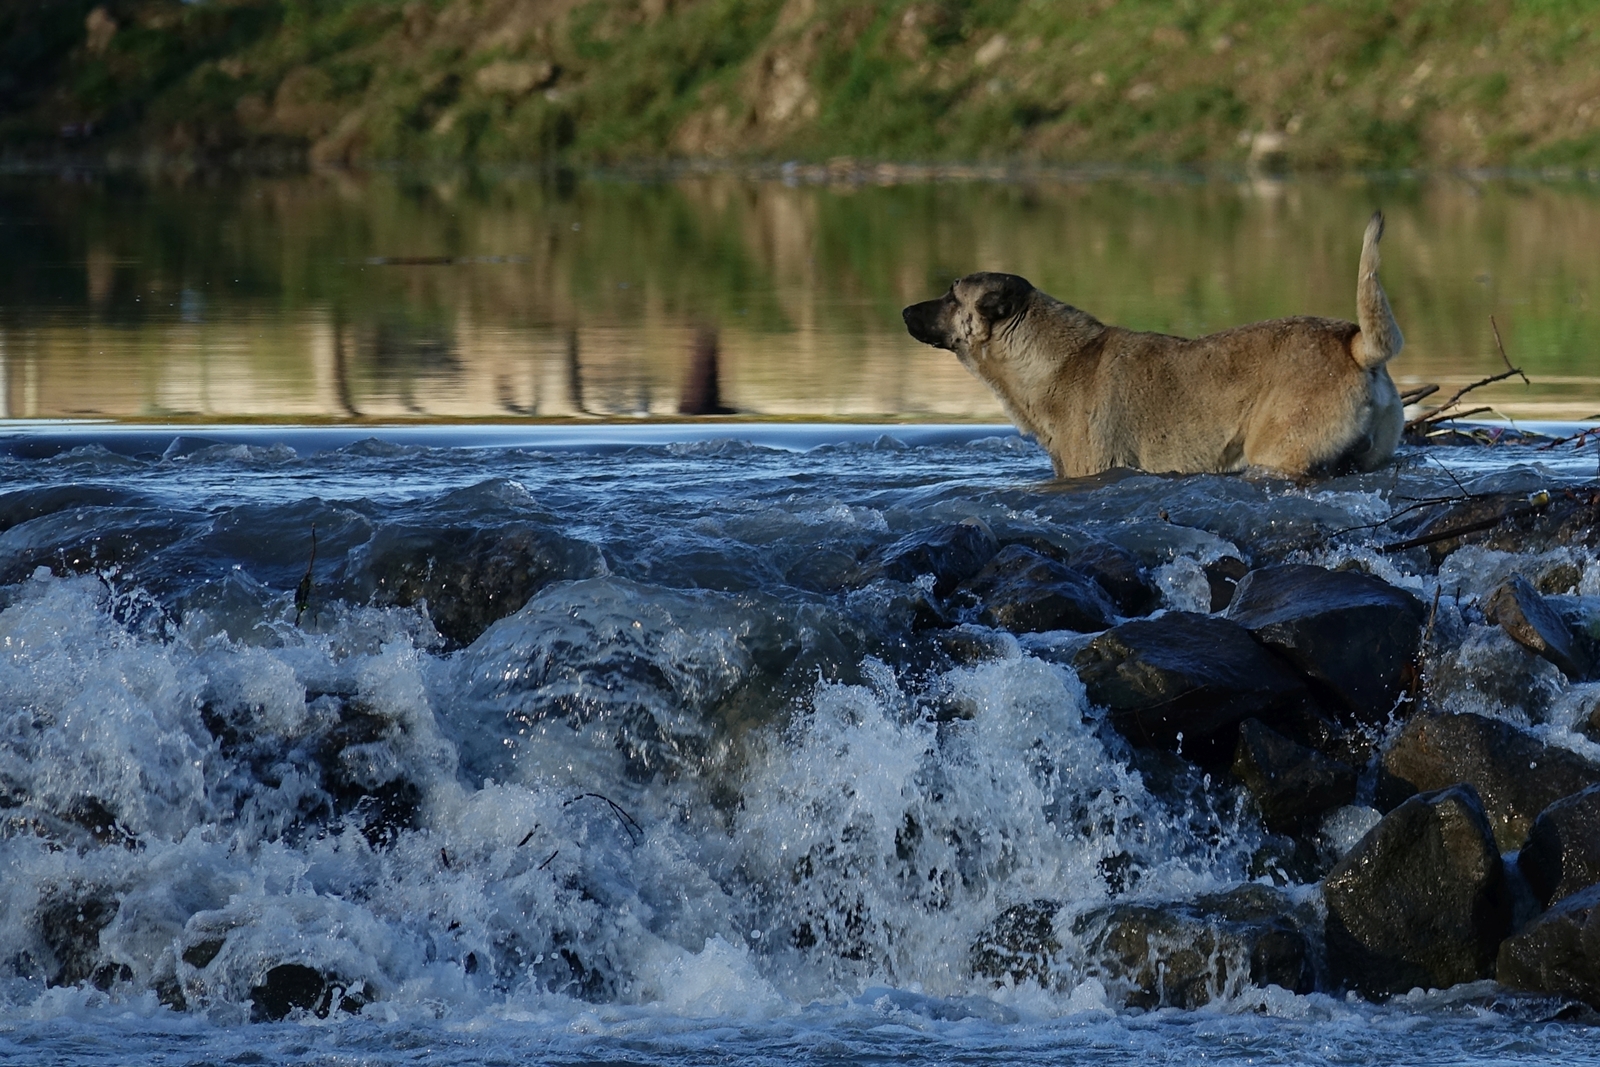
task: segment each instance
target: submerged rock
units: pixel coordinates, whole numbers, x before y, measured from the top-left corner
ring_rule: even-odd
[[[1557,801],[1538,814],[1519,857],[1519,866],[1540,903],[1547,906],[1600,881],[1600,785],[1595,785]]]
[[[1463,782],[1472,786],[1480,798],[1501,849],[1508,852],[1521,848],[1537,815],[1554,802],[1600,782],[1600,766],[1569,750],[1544,743],[1530,733],[1505,721],[1474,714],[1421,717],[1408,724],[1381,759],[1378,806],[1389,807],[1413,792],[1435,790]]]
[[[998,542],[987,525],[975,518],[960,522],[944,524],[909,534],[871,554],[850,576],[849,584],[857,586],[882,578],[909,583],[924,575],[933,576],[933,591],[940,596],[948,595],[956,586],[977,574],[999,550]]]
[[[979,622],[1018,633],[1064,630],[1095,633],[1112,625],[1112,608],[1097,584],[1068,566],[1021,545],[1007,545],[975,576],[960,587],[977,598],[982,605]]]
[[[1253,718],[1241,724],[1232,770],[1254,797],[1267,827],[1275,832],[1295,834],[1314,824],[1324,811],[1351,803],[1356,795],[1358,773],[1353,766],[1332,760],[1293,741]]]
[[[1444,987],[1489,976],[1493,970],[1496,948],[1511,926],[1511,901],[1501,857],[1479,798],[1470,786],[1462,785],[1414,796],[1384,818],[1331,871],[1322,885],[1327,914],[1325,931],[1327,960],[1335,982],[1377,997],[1417,988]]]
[[[358,552],[358,567],[362,575],[359,590],[380,606],[411,606],[425,601],[434,626],[448,639],[462,645],[471,644],[490,624],[519,610],[528,599],[552,581],[590,576],[598,572],[598,557],[592,546],[568,540],[554,531],[531,523],[514,523],[488,528],[409,528],[396,526],[381,528]]]
[[[1413,595],[1360,571],[1335,571],[1309,565],[1281,565],[1254,570],[1242,579],[1226,614],[1331,696],[1342,713],[1357,722],[1374,725],[1385,723],[1408,685],[1420,642],[1427,609]]]
[[[1060,909],[1059,902],[1041,899],[1011,906],[1002,912],[978,937],[971,949],[971,967],[974,974],[998,981],[1031,982],[1046,988],[1052,984],[1054,962],[1063,947],[1055,932],[1055,918]]]
[[[1068,566],[1092,579],[1111,600],[1119,614],[1126,617],[1144,616],[1160,605],[1160,593],[1134,555],[1116,544],[1101,541],[1088,546],[1066,558]]]
[[[1562,899],[1501,944],[1497,957],[1496,978],[1504,985],[1516,989],[1575,996],[1600,1009],[1600,886],[1593,886]]]
[[[285,963],[271,967],[250,991],[252,1022],[281,1020],[296,1011],[307,1011],[325,1019],[335,1010],[355,1014],[367,1003],[359,983],[351,983],[335,975],[322,972],[303,964]]]
[[[1498,588],[1485,605],[1485,614],[1491,622],[1498,623],[1506,633],[1524,647],[1555,664],[1569,679],[1578,680],[1587,675],[1591,666],[1587,655],[1575,640],[1565,621],[1524,578],[1516,576]]]
[[[120,900],[106,887],[76,885],[61,887],[41,901],[34,920],[42,938],[54,959],[54,965],[48,977],[48,984],[54,986],[70,986],[98,977],[100,970],[100,934],[118,915]]]
[[[1223,556],[1204,565],[1202,570],[1208,586],[1210,599],[1209,610],[1214,613],[1226,611],[1236,594],[1239,585],[1249,572],[1249,565],[1235,556]]]
[[[1271,721],[1273,715],[1310,697],[1301,681],[1235,623],[1190,612],[1173,612],[1155,619],[1130,622],[1106,631],[1074,658],[1074,666],[1091,702],[1109,708],[1114,728],[1135,745],[1178,749],[1201,761],[1224,762],[1232,757],[1237,723],[1250,717]]]
[[[1198,1008],[1216,999],[1231,997],[1247,986],[1276,985],[1294,992],[1310,992],[1314,982],[1310,945],[1294,916],[1292,902],[1281,892],[1261,885],[1246,884],[1228,892],[1201,896],[1193,901],[1161,904],[1115,904],[1084,914],[1073,925],[1083,947],[1087,975],[1101,979],[1124,1006],[1151,1009],[1159,1007]]]

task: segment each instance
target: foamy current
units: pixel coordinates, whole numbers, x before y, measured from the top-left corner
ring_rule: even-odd
[[[1600,1060],[1588,1032],[1482,983],[1370,1005],[1327,993],[1229,987],[1200,1012],[1127,1012],[1075,953],[1071,919],[1112,899],[1172,901],[1266,877],[1254,859],[1268,842],[1241,789],[1197,774],[1184,792],[1152,785],[1149,770],[1088,702],[1069,664],[1081,636],[918,627],[918,583],[850,580],[858,560],[906,532],[971,517],[1003,537],[1106,538],[1140,557],[1169,609],[1209,610],[1204,564],[1226,555],[1364,566],[1423,597],[1491,587],[1514,563],[1503,553],[1464,548],[1435,576],[1377,545],[1391,535],[1368,527],[1414,499],[1491,488],[1528,492],[1594,480],[1595,453],[1520,448],[1404,450],[1395,469],[1304,485],[1257,477],[1110,477],[1071,487],[1051,483],[1045,454],[1003,429],[722,428],[640,430],[365,433],[41,428],[9,437],[0,482],[0,1063],[719,1061],[950,1061],[1495,1062]],[[973,941],[1010,905],[1057,900],[1062,956],[1045,986],[974,974]],[[276,967],[325,979],[318,1002],[279,1021],[262,1011]],[[1548,678],[1546,737],[1593,755],[1596,746],[1571,729],[1573,686]],[[1329,849],[1347,849],[1378,817],[1358,803],[1324,827]],[[1600,568],[1585,549],[1563,548],[1577,594],[1600,594]],[[1482,711],[1514,717],[1504,699],[1478,691]],[[1313,912],[1315,886],[1289,888]]]

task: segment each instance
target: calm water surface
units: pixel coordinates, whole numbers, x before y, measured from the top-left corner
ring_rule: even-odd
[[[427,419],[670,415],[727,407],[746,417],[1001,419],[995,401],[950,358],[906,337],[897,312],[972,269],[1009,270],[1112,323],[1191,335],[1265,317],[1309,313],[1350,318],[1362,223],[1375,206],[1389,213],[1383,274],[1408,342],[1393,369],[1401,383],[1438,382],[1448,389],[1502,369],[1489,324],[1494,315],[1510,353],[1534,379],[1478,393],[1509,417],[1583,418],[1600,412],[1600,256],[1600,185],[1458,178],[1191,182],[1161,178],[822,186],[710,176],[660,181],[383,173],[148,181],[128,176],[0,176],[0,417]]]

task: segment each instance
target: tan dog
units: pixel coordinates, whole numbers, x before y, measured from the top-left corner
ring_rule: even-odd
[[[1401,349],[1403,339],[1377,275],[1383,216],[1375,212],[1365,231],[1358,276],[1357,322],[1311,317],[1286,318],[1247,325],[1194,339],[1116,328],[1041,292],[1020,276],[980,272],[957,280],[942,298],[911,305],[902,311],[909,333],[921,342],[951,351],[997,394],[1010,418],[1048,450],[1057,476],[1083,476],[1121,465],[1156,472],[1223,472],[1258,466],[1296,475],[1379,468],[1392,455],[1403,429],[1402,404],[1385,366]]]

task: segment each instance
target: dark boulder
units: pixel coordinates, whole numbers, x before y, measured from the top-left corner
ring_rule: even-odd
[[[1060,909],[1059,903],[1048,900],[1036,900],[1007,907],[979,936],[971,948],[971,967],[974,974],[998,981],[1033,982],[1042,987],[1048,987],[1052,984],[1054,962],[1062,947],[1055,931],[1055,917]]]
[[[1232,769],[1255,799],[1267,828],[1279,833],[1296,834],[1314,825],[1322,814],[1332,808],[1351,803],[1355,797],[1358,773],[1354,767],[1331,759],[1288,738],[1253,718],[1241,724]]]
[[[1236,594],[1239,584],[1249,572],[1249,566],[1244,561],[1232,556],[1224,556],[1203,565],[1202,570],[1208,583],[1210,598],[1209,610],[1214,613],[1226,610]]]
[[[1494,591],[1484,606],[1485,615],[1521,645],[1555,664],[1569,679],[1578,680],[1587,675],[1591,666],[1588,657],[1575,640],[1566,622],[1526,579],[1517,575]]]
[[[273,966],[250,991],[252,1022],[281,1020],[296,1011],[311,1012],[319,1018],[326,1018],[335,1010],[353,1014],[359,1013],[368,1001],[364,995],[362,983],[350,983],[332,974],[322,972],[303,964],[287,963]]]
[[[1238,723],[1251,716],[1271,722],[1273,714],[1305,702],[1309,695],[1300,680],[1237,625],[1226,620],[1196,613],[1172,612],[1158,618],[1124,623],[1099,636],[1075,657],[1073,664],[1091,702],[1109,708],[1112,725],[1134,745],[1177,749],[1201,761],[1226,763],[1232,757]]]
[[[1328,694],[1343,714],[1360,723],[1376,725],[1385,723],[1410,681],[1427,611],[1416,597],[1377,578],[1358,571],[1336,571],[1308,565],[1279,565],[1252,571],[1241,580],[1226,614]]]
[[[1556,801],[1538,815],[1519,856],[1519,866],[1540,903],[1546,905],[1600,882],[1600,785],[1595,785]]]
[[[54,986],[71,986],[95,978],[100,970],[100,933],[117,917],[121,902],[108,888],[89,885],[65,885],[47,894],[41,901],[34,920],[42,938],[54,959],[54,967],[48,978],[48,984]]]
[[[998,541],[985,523],[972,519],[936,526],[909,534],[869,555],[850,576],[849,584],[859,586],[881,578],[910,583],[924,575],[933,575],[933,591],[940,596],[946,596],[962,582],[976,575],[999,551]]]
[[[1463,782],[1472,786],[1482,801],[1501,850],[1520,850],[1537,815],[1556,801],[1600,782],[1600,766],[1569,750],[1544,743],[1530,733],[1507,722],[1474,714],[1421,717],[1409,723],[1382,757],[1377,801],[1380,808],[1389,807],[1413,792],[1435,790]]]
[[[1309,992],[1315,983],[1311,949],[1287,895],[1265,886],[1250,883],[1224,893],[1204,895],[1190,902],[1151,904],[1118,903],[1081,915],[1072,928],[1083,946],[1087,975],[1100,978],[1124,1006],[1150,1009],[1161,1007],[1198,1008],[1216,999],[1231,998],[1247,986],[1276,985],[1293,992]]]
[[[1066,561],[1069,566],[1092,579],[1111,600],[1119,614],[1126,617],[1144,616],[1160,605],[1160,593],[1134,555],[1111,542],[1096,542],[1069,556]]]
[[[433,624],[444,637],[463,646],[475,640],[490,624],[519,610],[532,596],[552,581],[588,577],[598,572],[598,558],[591,546],[569,540],[553,530],[530,523],[518,522],[490,528],[468,527],[417,528],[394,526],[381,528],[357,553],[357,595],[380,606],[411,606],[425,601]]]
[[[1064,630],[1095,633],[1112,625],[1113,608],[1097,584],[1066,565],[1021,545],[1010,545],[1000,550],[980,572],[960,587],[981,602],[980,623],[1019,633]]]
[[[1325,941],[1328,965],[1336,983],[1375,996],[1405,992],[1415,987],[1445,987],[1490,976],[1497,946],[1511,928],[1511,900],[1502,861],[1479,798],[1470,786],[1461,785],[1412,797],[1388,815],[1336,864],[1322,884],[1327,910]]]
[[[1500,944],[1495,975],[1500,983],[1514,989],[1575,996],[1600,1009],[1600,886],[1594,886],[1565,897]]]

